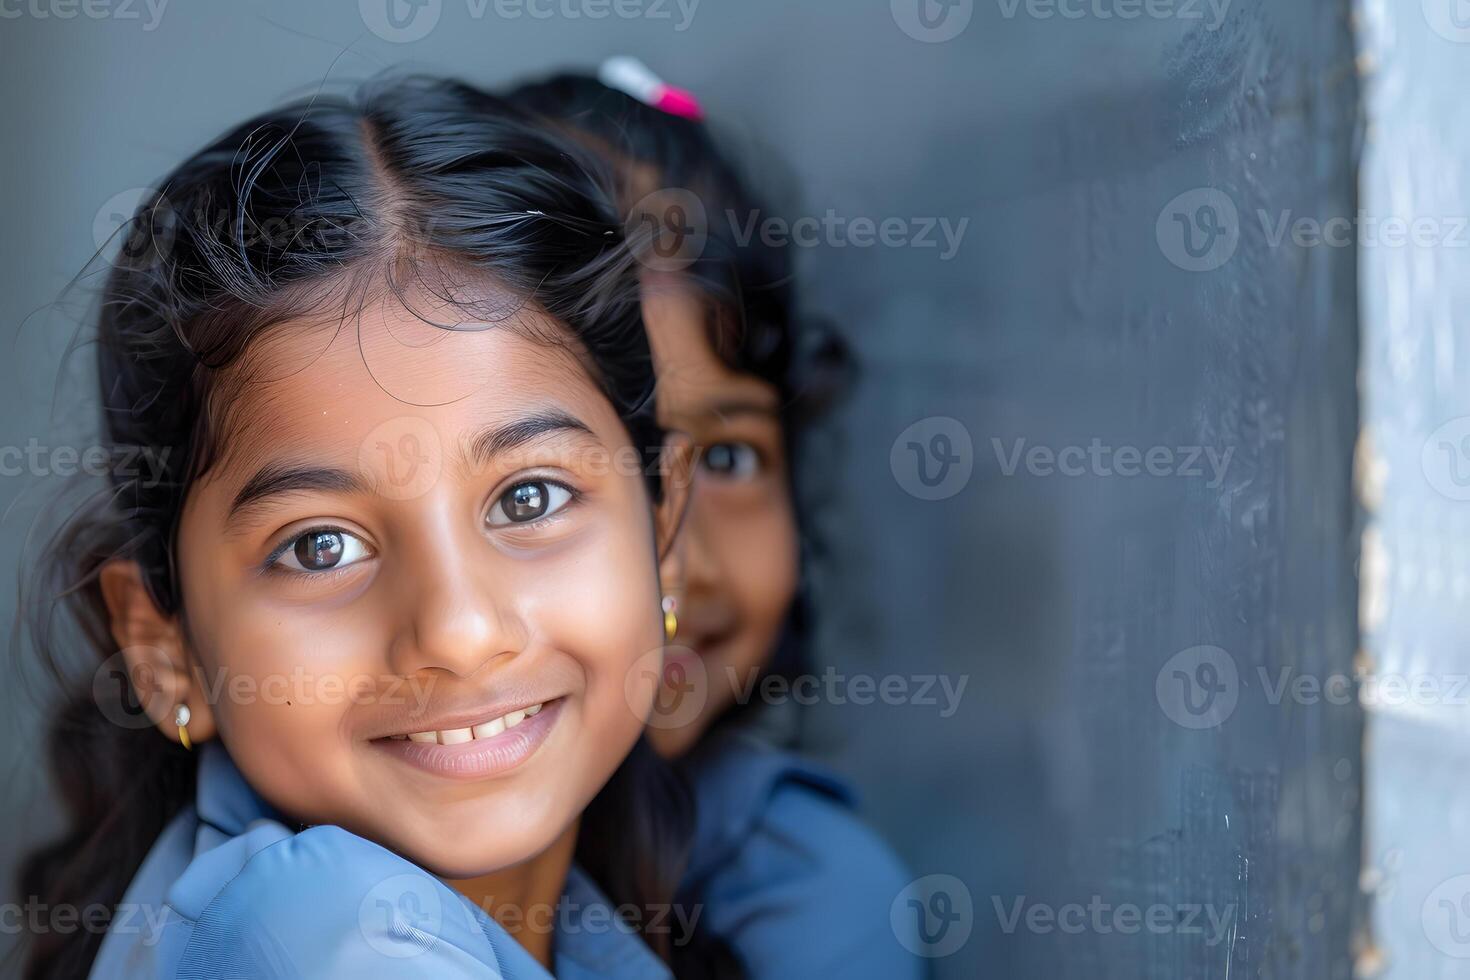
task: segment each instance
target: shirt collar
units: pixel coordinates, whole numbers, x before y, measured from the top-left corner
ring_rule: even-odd
[[[561,980],[588,978],[668,978],[672,974],[632,927],[619,918],[606,896],[583,870],[574,864],[569,872],[558,913],[554,946],[555,974]],[[199,747],[200,756],[196,790],[196,808],[200,821],[230,838],[244,833],[255,822],[268,819],[289,827],[294,825],[252,789],[221,744],[213,740]],[[467,899],[466,904],[479,916],[489,916]]]

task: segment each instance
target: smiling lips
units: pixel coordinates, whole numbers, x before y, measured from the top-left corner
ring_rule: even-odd
[[[390,736],[373,740],[371,744],[398,757],[402,761],[430,774],[456,779],[481,779],[499,775],[515,768],[531,756],[546,739],[559,717],[565,698],[556,699],[514,710],[503,715],[468,727]]]
[[[428,731],[390,737],[394,739],[406,739],[423,743],[436,743],[446,745],[459,744],[477,739],[487,739],[501,734],[507,730],[516,728],[527,718],[535,716],[542,708],[542,704],[538,703],[473,726],[439,731]]]

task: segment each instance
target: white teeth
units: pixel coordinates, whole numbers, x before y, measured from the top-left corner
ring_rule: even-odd
[[[475,738],[479,739],[492,737],[500,734],[507,728],[504,719],[498,718],[489,722],[474,726],[472,730]]]
[[[535,704],[523,709],[512,711],[501,717],[471,727],[442,731],[421,732],[409,734],[405,737],[411,741],[430,743],[435,742],[447,745],[460,744],[476,739],[493,737],[522,723],[525,719],[535,715],[543,708],[544,704]],[[405,736],[391,736],[397,740]]]

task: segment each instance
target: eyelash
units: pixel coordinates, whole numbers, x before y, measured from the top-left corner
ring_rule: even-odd
[[[537,528],[559,515],[566,507],[581,502],[583,492],[563,481],[533,474],[522,476],[493,498],[489,506],[484,522],[487,527],[523,529]],[[555,511],[532,521],[495,525],[489,524],[488,513],[490,508],[499,507],[508,494],[521,485],[537,483],[560,488],[567,493],[567,500]],[[312,534],[328,532],[356,537],[360,536],[338,525],[318,524],[295,532],[279,541],[270,551],[260,568],[262,574],[286,575],[322,581],[352,569],[358,562],[319,571],[303,571],[282,566],[278,560],[303,538]]]

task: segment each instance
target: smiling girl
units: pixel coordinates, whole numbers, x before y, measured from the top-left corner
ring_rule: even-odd
[[[790,702],[762,704],[760,680],[774,673],[794,682],[803,676],[810,607],[801,591],[803,562],[813,551],[811,522],[799,519],[795,458],[809,450],[810,421],[834,400],[847,373],[843,347],[834,336],[804,323],[796,316],[790,253],[736,232],[763,211],[720,149],[691,94],[668,86],[631,58],[614,58],[595,76],[567,73],[517,88],[508,96],[605,157],[618,176],[617,190],[631,226],[651,230],[633,242],[640,249],[644,316],[658,375],[658,413],[663,424],[692,436],[698,463],[678,544],[679,637],[671,647],[648,739],[688,777],[696,798],[697,829],[681,892],[700,895],[708,932],[729,945],[751,978],[824,976],[900,980],[924,974],[918,939],[901,897],[910,878],[889,848],[855,813],[855,795],[839,777],[790,749],[799,737]]]
[[[455,83],[410,80],[370,85],[354,100],[320,98],[250,119],[180,165],[130,224],[100,307],[98,380],[108,438],[167,460],[166,478],[149,486],[122,476],[55,541],[50,593],[67,599],[103,664],[54,716],[51,764],[71,819],[64,837],[29,860],[24,889],[48,902],[158,910],[158,932],[124,928],[120,916],[101,943],[51,934],[35,937],[31,976],[569,976],[693,976],[737,969],[691,914],[669,914],[692,826],[687,793],[643,740],[668,630],[661,601],[678,575],[672,541],[687,486],[688,447],[666,438],[653,413],[651,365],[621,221],[595,164],[506,105]],[[45,610],[34,639],[63,662]],[[129,679],[132,699],[117,704],[113,676]]]

